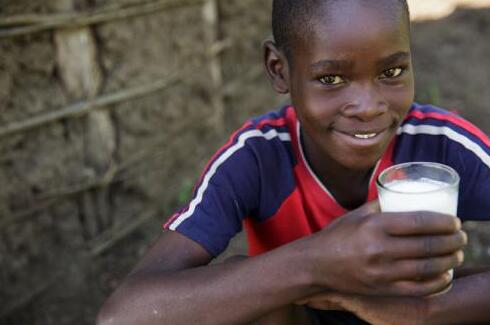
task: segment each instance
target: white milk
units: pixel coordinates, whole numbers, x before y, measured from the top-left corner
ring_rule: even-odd
[[[380,204],[382,212],[397,212],[420,211],[432,211],[456,216],[457,212],[458,194],[457,188],[448,186],[448,184],[428,179],[422,179],[418,180],[398,180],[383,185],[390,190],[379,188],[379,198]],[[450,270],[449,273],[452,280],[455,271]],[[449,287],[441,293],[448,292]]]
[[[380,189],[379,198],[381,208],[383,212],[396,212],[419,211],[432,211],[456,216],[457,212],[458,194],[457,188],[452,187],[445,183],[440,182],[428,179],[421,179],[419,180],[397,180],[384,185],[390,190]]]

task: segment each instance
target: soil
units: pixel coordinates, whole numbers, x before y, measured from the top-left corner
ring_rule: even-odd
[[[201,25],[201,8],[194,7],[97,25],[92,29],[97,41],[99,61],[104,77],[102,94],[164,78],[172,71],[186,73],[186,79],[166,90],[110,107],[111,120],[117,133],[117,147],[113,164],[124,167],[116,175],[117,182],[111,185],[78,191],[73,189],[103,177],[107,170],[95,170],[87,164],[84,145],[86,128],[84,117],[63,120],[26,132],[0,138],[0,210],[0,324],[10,325],[29,324],[93,324],[96,313],[102,302],[115,288],[161,231],[161,225],[174,210],[184,203],[200,170],[217,147],[226,140],[228,134],[251,116],[260,114],[286,101],[285,97],[274,95],[262,72],[260,44],[270,33],[270,0],[230,0],[220,2],[220,37],[232,43],[222,54],[225,105],[224,130],[218,130],[210,119],[213,112],[209,71],[206,65],[206,44]],[[418,22],[413,25],[413,47],[417,86],[417,100],[456,110],[486,132],[490,132],[490,92],[485,90],[490,81],[489,43],[490,9],[458,10],[449,17],[434,21]],[[0,126],[16,122],[64,107],[72,101],[59,77],[52,31],[0,40]],[[465,226],[471,231],[468,254],[470,264],[490,264],[489,225],[472,223]],[[127,225],[149,208],[151,217],[133,232],[101,254],[91,256],[90,249],[103,235]],[[56,12],[57,1],[0,1],[0,15]],[[116,3],[116,0],[76,1],[77,10]],[[239,235],[224,256],[245,251],[244,237]],[[92,219],[96,222],[95,231],[87,226]]]

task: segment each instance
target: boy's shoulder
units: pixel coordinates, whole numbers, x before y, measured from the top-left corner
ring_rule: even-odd
[[[454,167],[460,165],[461,161],[469,162],[474,161],[490,167],[490,140],[488,136],[477,127],[454,112],[448,111],[441,108],[430,105],[423,105],[415,103],[412,106],[398,131],[397,144],[395,152],[394,161],[397,163],[412,161],[436,161],[450,165]],[[464,165],[461,169],[465,169]]]
[[[225,160],[232,156],[241,157],[237,160],[252,159],[268,160],[272,161],[281,160],[285,157],[289,157],[291,161],[295,161],[291,143],[295,137],[296,127],[297,122],[294,107],[287,105],[252,118],[248,120],[231,135],[226,143],[220,148],[217,151],[211,159],[213,161],[218,159]]]
[[[249,119],[237,130],[231,135],[229,142],[241,142],[249,144],[253,144],[255,142],[262,142],[264,139],[271,143],[276,142],[270,140],[277,140],[280,142],[290,142],[297,122],[295,110],[290,104]]]
[[[429,104],[425,104],[413,103],[407,115],[403,124],[409,123],[420,122],[438,122],[443,124],[452,122],[452,123],[456,124],[460,121],[464,121],[468,123],[458,114],[457,110],[448,110]]]
[[[404,133],[412,134],[445,135],[451,138],[461,139],[461,136],[471,139],[489,147],[488,135],[486,134],[476,126],[457,113],[457,110],[448,110],[432,105],[414,103],[411,107],[406,117],[399,130],[399,134]]]
[[[294,108],[290,105],[285,105],[267,112],[261,115],[251,118],[248,122],[251,128],[259,129],[265,131],[269,130],[273,128],[286,128],[296,123],[296,116]]]

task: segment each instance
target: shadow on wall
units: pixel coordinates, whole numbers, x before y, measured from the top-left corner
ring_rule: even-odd
[[[490,30],[490,9],[459,9],[450,16],[440,20],[413,23],[413,48],[416,79],[417,99],[422,102],[427,102],[457,111],[462,115],[477,125],[486,133],[490,133],[490,93],[487,89],[490,79],[490,62],[487,58],[490,54],[490,42],[488,42],[488,34]]]

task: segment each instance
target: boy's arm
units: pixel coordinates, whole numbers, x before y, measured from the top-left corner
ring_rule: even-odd
[[[155,245],[150,249],[141,262],[103,306],[98,319],[98,325],[115,324],[233,324],[249,322],[279,308],[320,292],[328,288],[366,294],[385,295],[425,295],[439,291],[447,285],[448,281],[442,274],[458,264],[458,251],[464,246],[464,239],[454,217],[435,214],[406,214],[390,215],[377,213],[375,205],[369,204],[344,216],[327,228],[315,234],[293,242],[262,255],[239,261],[210,266],[205,266],[212,258],[201,246],[175,232],[165,232]],[[408,280],[416,277],[429,280],[416,282]],[[398,263],[392,263],[395,257],[402,258]]]
[[[380,297],[343,294],[336,292],[328,292],[316,295],[303,300],[300,304],[308,304],[311,308],[330,310],[341,309],[355,313],[358,317],[370,323],[380,325],[389,325],[393,324],[404,325],[430,325],[485,324],[490,323],[490,300],[487,295],[490,290],[490,270],[486,272],[459,278],[453,281],[453,286],[447,293],[420,298],[416,297]]]
[[[311,282],[303,266],[304,258],[296,249],[278,250],[271,254],[209,266],[205,266],[213,259],[201,246],[176,232],[166,231],[152,247],[141,261],[122,284],[103,306],[97,318],[97,325],[116,324],[120,325],[129,324],[232,324],[245,323],[255,319],[306,294],[312,294],[319,291],[311,287]]]
[[[429,307],[428,318],[431,324],[442,324],[446,325],[455,324],[466,324],[483,323],[488,324],[490,321],[490,301],[489,297],[490,287],[490,272],[486,272],[465,277],[459,278],[454,281],[453,288],[447,294],[438,296],[428,299]]]

